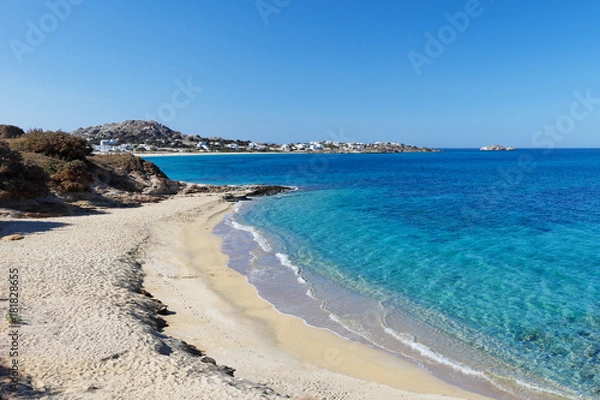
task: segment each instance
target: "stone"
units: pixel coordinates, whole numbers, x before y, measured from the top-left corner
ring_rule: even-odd
[[[235,369],[227,366],[220,366],[219,369],[226,375],[231,376],[229,377],[234,377]]]
[[[189,344],[185,341],[181,341],[182,347],[184,351],[196,357],[203,357],[205,356],[205,352],[199,349],[193,345]]]
[[[217,365],[216,364],[216,360],[210,357],[204,357],[200,360],[203,362],[207,364]]]
[[[24,239],[24,236],[19,234],[10,234],[12,235],[8,235],[1,238],[1,240],[9,241],[13,241],[20,240]]]
[[[170,314],[169,313],[167,306],[164,305],[157,310],[157,314],[165,316]]]

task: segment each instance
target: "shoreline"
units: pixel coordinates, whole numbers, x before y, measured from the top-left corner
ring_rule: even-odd
[[[18,397],[83,399],[145,398],[203,398],[210,396],[225,399],[276,399],[276,391],[300,399],[363,399],[367,398],[404,399],[486,399],[431,376],[428,371],[366,346],[348,341],[328,331],[306,325],[301,319],[281,314],[261,298],[244,277],[227,266],[227,256],[221,252],[221,240],[212,230],[233,207],[218,195],[203,195],[179,196],[137,208],[106,209],[92,215],[25,220],[1,219],[1,233],[23,233],[24,240],[0,243],[1,265],[4,272],[18,267],[22,278],[22,318],[19,360],[21,365]],[[144,289],[169,308],[163,318],[170,325],[161,330],[156,301],[145,296]],[[208,358],[195,356],[181,340],[206,352]],[[12,398],[5,379],[0,387],[2,395]],[[223,364],[237,370],[236,378],[229,376]],[[8,293],[8,281],[0,282],[0,293]],[[9,354],[7,343],[0,343],[0,353]],[[11,325],[3,323],[0,332],[7,335]]]
[[[412,398],[438,398],[448,396],[464,399],[483,399],[488,397],[467,391],[437,378],[418,366],[362,344],[348,340],[326,329],[309,326],[300,318],[280,313],[269,303],[258,295],[256,288],[249,284],[244,276],[227,266],[228,257],[221,250],[222,239],[213,233],[214,228],[222,221],[224,215],[233,211],[233,206],[229,203],[207,219],[189,224],[183,228],[179,251],[176,270],[183,276],[199,277],[203,284],[203,288],[211,292],[215,307],[211,312],[219,314],[218,321],[247,329],[242,340],[238,337],[228,337],[229,345],[221,338],[208,345],[204,328],[198,328],[203,322],[203,318],[190,311],[183,315],[176,314],[167,318],[170,325],[164,332],[191,343],[206,348],[207,352],[226,364],[239,368],[238,374],[246,379],[263,381],[266,376],[280,376],[264,383],[278,391],[299,391],[303,388],[291,386],[289,382],[303,375],[310,380],[316,375],[324,377],[331,387],[323,386],[318,396],[338,396],[332,392],[334,386],[342,390],[345,385],[349,385],[357,392],[362,391],[365,384],[371,386],[369,394],[346,393],[344,398]],[[177,303],[191,307],[206,308],[205,298],[186,297],[177,299],[173,293],[189,293],[196,279],[189,280],[173,280],[166,286],[161,284],[161,272],[148,270],[147,284],[150,291],[172,306]],[[234,346],[241,340],[249,341],[262,350],[263,365],[258,366],[246,361],[255,351],[246,346]]]
[[[199,152],[195,153],[191,152],[173,153],[163,152],[165,153],[130,153],[139,157],[158,157],[181,156],[210,156],[233,155],[259,155],[282,154],[289,154],[291,153],[273,152],[266,152],[262,153],[256,152]]]
[[[136,156],[143,158],[146,157],[158,157],[181,156],[216,156],[239,155],[295,155],[293,154],[302,155],[357,155],[361,154],[368,155],[378,155],[407,154],[430,153],[438,153],[443,151],[414,151],[392,152],[377,152],[375,151],[371,152],[367,151],[347,152],[310,151],[286,151],[250,152],[203,152],[193,153],[189,152],[175,153],[130,153]]]
[[[259,232],[250,225],[235,219],[234,213],[228,213],[214,231],[223,240],[225,253],[230,254],[234,261],[230,268],[242,275],[246,281],[257,293],[261,300],[269,304],[277,313],[299,319],[305,324],[313,328],[328,332],[345,341],[371,349],[413,366],[425,369],[433,376],[461,389],[484,396],[508,400],[520,398],[516,394],[525,387],[529,387],[535,399],[541,393],[545,393],[554,399],[562,398],[552,395],[542,387],[528,386],[520,381],[512,382],[500,374],[494,374],[482,363],[476,364],[479,368],[455,360],[446,351],[458,348],[458,344],[441,337],[437,346],[432,346],[433,341],[426,344],[420,340],[408,343],[399,337],[397,332],[388,333],[389,326],[385,326],[385,332],[373,330],[375,337],[356,331],[354,326],[343,323],[344,314],[337,314],[331,308],[336,299],[340,298],[358,307],[368,315],[377,312],[378,306],[371,301],[364,309],[362,304],[358,304],[360,296],[329,281],[321,280],[314,274],[306,273],[300,274],[299,267],[291,263],[284,249],[278,248],[266,238],[267,233]],[[425,325],[419,318],[404,315],[404,323],[414,329],[418,325],[423,329]],[[411,330],[401,334],[416,337],[429,337],[434,334],[429,331]],[[317,281],[327,286],[327,296],[322,293],[316,298],[314,292]],[[377,333],[396,337],[398,342],[390,343],[381,338]],[[265,258],[278,259],[275,264]],[[358,316],[353,314],[352,322],[356,322]],[[285,288],[285,295],[281,296],[281,287]],[[362,329],[369,329],[363,322]],[[246,204],[239,207],[253,206]],[[305,286],[309,281],[311,286]],[[278,282],[278,286],[271,283]],[[249,247],[250,242],[254,248]]]

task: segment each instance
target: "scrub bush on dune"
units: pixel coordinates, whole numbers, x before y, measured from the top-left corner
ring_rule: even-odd
[[[91,186],[94,180],[92,173],[90,172],[87,164],[80,160],[75,160],[68,163],[56,174],[52,176],[52,180],[54,183],[56,188],[61,192],[75,193],[76,192],[87,192],[91,190]]]
[[[45,131],[37,129],[29,132],[21,137],[18,145],[18,149],[24,152],[30,152],[37,153],[67,161],[80,160],[84,161],[87,156],[91,154],[92,150],[88,142],[84,139],[76,137],[62,131]]]
[[[35,165],[29,165],[24,162],[20,153],[11,149],[6,142],[0,141],[0,201],[5,201],[32,198],[36,198],[45,196],[49,193],[48,180],[48,176],[43,169]]]

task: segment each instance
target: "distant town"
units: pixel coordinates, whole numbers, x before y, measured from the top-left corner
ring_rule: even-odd
[[[151,153],[217,153],[238,152],[243,153],[258,152],[276,152],[280,153],[297,152],[340,153],[392,153],[415,152],[437,152],[437,149],[416,146],[393,142],[383,142],[365,143],[361,142],[315,141],[300,143],[285,143],[279,144],[255,142],[251,141],[226,139],[219,137],[210,137],[206,138],[199,135],[186,135],[182,134],[154,121],[141,121],[130,120],[119,123],[113,123],[94,127],[80,128],[72,132],[73,135],[87,139],[97,153],[117,153],[126,152],[146,154]]]
[[[351,142],[350,143],[329,141],[317,142],[282,144],[273,144],[237,141],[233,141],[221,138],[209,138],[208,141],[199,141],[195,148],[185,147],[159,147],[154,145],[126,143],[121,145],[118,139],[104,139],[97,145],[93,145],[94,151],[100,153],[115,153],[122,152],[145,153],[149,152],[200,153],[239,152],[315,152],[338,153],[388,153],[411,152],[434,152],[440,150],[402,144],[393,142],[377,142],[373,143]]]

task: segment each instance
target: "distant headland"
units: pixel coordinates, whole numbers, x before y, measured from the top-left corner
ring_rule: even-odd
[[[122,122],[78,129],[70,133],[62,131],[47,131],[35,128],[25,132],[22,128],[11,125],[0,125],[0,208],[17,209],[31,215],[59,215],[84,213],[105,207],[135,206],[144,203],[160,201],[174,195],[203,192],[222,193],[230,201],[258,195],[268,188],[267,192],[289,190],[282,187],[269,188],[216,186],[212,185],[193,185],[171,180],[154,163],[135,156],[157,154],[253,153],[381,153],[438,152],[437,149],[387,142],[370,143],[330,141],[283,144],[274,144],[183,134],[155,121],[126,120]],[[230,192],[235,192],[235,196],[227,196]]]
[[[426,147],[421,147],[393,142],[377,142],[371,143],[332,141],[332,140],[290,143],[264,143],[245,140],[237,140],[218,137],[205,137],[193,134],[183,134],[155,121],[128,120],[117,123],[108,123],[104,125],[77,129],[72,132],[73,135],[87,140],[93,147],[95,153],[117,153],[130,152],[143,154],[154,153],[230,153],[234,152],[255,153],[264,153],[269,152],[280,153],[301,152],[312,153],[393,153],[416,152],[438,152],[439,150]]]

